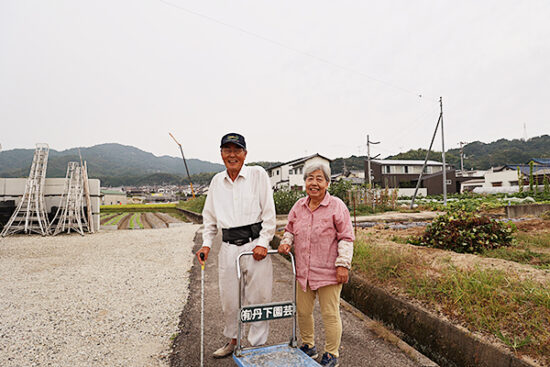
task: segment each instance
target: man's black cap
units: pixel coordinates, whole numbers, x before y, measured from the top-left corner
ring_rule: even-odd
[[[241,135],[237,133],[228,133],[222,137],[220,147],[221,147],[226,144],[231,143],[235,144],[243,148],[244,149],[246,149],[246,145],[245,138]]]

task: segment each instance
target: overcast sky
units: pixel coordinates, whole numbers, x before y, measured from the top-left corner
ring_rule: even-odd
[[[385,156],[413,148],[428,147],[439,112],[439,96],[443,97],[446,149],[457,148],[460,141],[493,141],[500,138],[523,138],[525,123],[527,137],[550,134],[550,2],[545,0],[387,1],[283,1],[249,0],[234,1],[136,0],[52,1],[0,0],[0,142],[2,149],[33,148],[36,142],[47,142],[55,150],[113,142],[134,146],[157,155],[179,156],[179,151],[167,133],[172,132],[182,143],[186,157],[220,162],[218,145],[222,134],[239,131],[248,139],[248,161],[286,161],[316,152],[331,158],[366,154],[366,136],[381,142],[370,151]],[[441,149],[440,136],[435,147]]]

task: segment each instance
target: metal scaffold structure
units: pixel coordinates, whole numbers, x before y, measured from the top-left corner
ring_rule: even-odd
[[[24,194],[16,209],[5,226],[1,234],[2,237],[21,232],[28,233],[37,233],[43,235],[49,234],[49,222],[46,213],[46,209],[44,197],[44,189],[49,149],[48,144],[36,144],[36,148],[29,175],[26,184]]]
[[[78,162],[69,162],[68,164],[63,195],[61,199],[60,205],[52,222],[51,227],[57,218],[59,218],[53,232],[54,236],[62,232],[70,233],[71,230],[84,235],[84,229],[89,227],[87,222],[83,204],[84,184],[83,169]]]

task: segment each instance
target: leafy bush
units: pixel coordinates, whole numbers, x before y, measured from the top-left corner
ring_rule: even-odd
[[[495,221],[487,217],[476,214],[463,211],[458,211],[454,212],[449,212],[444,215],[437,217],[426,229],[423,235],[419,237],[414,237],[409,240],[411,244],[437,248],[454,251],[460,253],[473,253],[478,254],[483,252],[483,251],[511,245],[513,239],[512,235],[515,229],[514,225]]]
[[[296,201],[305,196],[305,192],[298,190],[280,190],[275,192],[274,193],[274,201],[277,214],[285,214],[289,213],[289,212]]]
[[[335,181],[331,183],[328,189],[330,195],[336,196],[340,198],[346,205],[350,206],[348,195],[348,192],[351,190],[352,186],[351,182],[344,180],[338,180],[340,181]]]

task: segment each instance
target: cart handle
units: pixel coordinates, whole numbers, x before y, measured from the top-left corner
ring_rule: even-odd
[[[251,251],[247,251],[239,254],[237,258],[237,276],[239,280],[241,279],[242,275],[241,269],[240,262],[242,256],[252,255],[255,254]],[[287,254],[290,256],[292,267],[294,277],[296,277],[296,273],[294,257],[292,253],[290,252]],[[267,255],[271,255],[278,254],[278,250],[272,249],[267,251]]]
[[[238,305],[240,310],[242,306],[242,275],[240,263],[241,257],[255,254],[251,251],[247,251],[239,254],[237,258],[237,272],[239,287],[239,300]],[[238,328],[237,345],[236,349],[234,353],[238,358],[242,352],[241,344],[242,326],[242,322],[239,316],[238,321]],[[295,262],[293,254],[290,252],[287,254],[290,256],[292,267],[294,280],[293,283],[293,294],[294,300],[293,304],[296,308],[296,273]],[[292,333],[290,343],[291,346],[295,348],[297,347],[296,329],[296,311],[293,315],[292,329]],[[278,250],[272,249],[267,251],[267,255],[271,255],[278,254]]]

